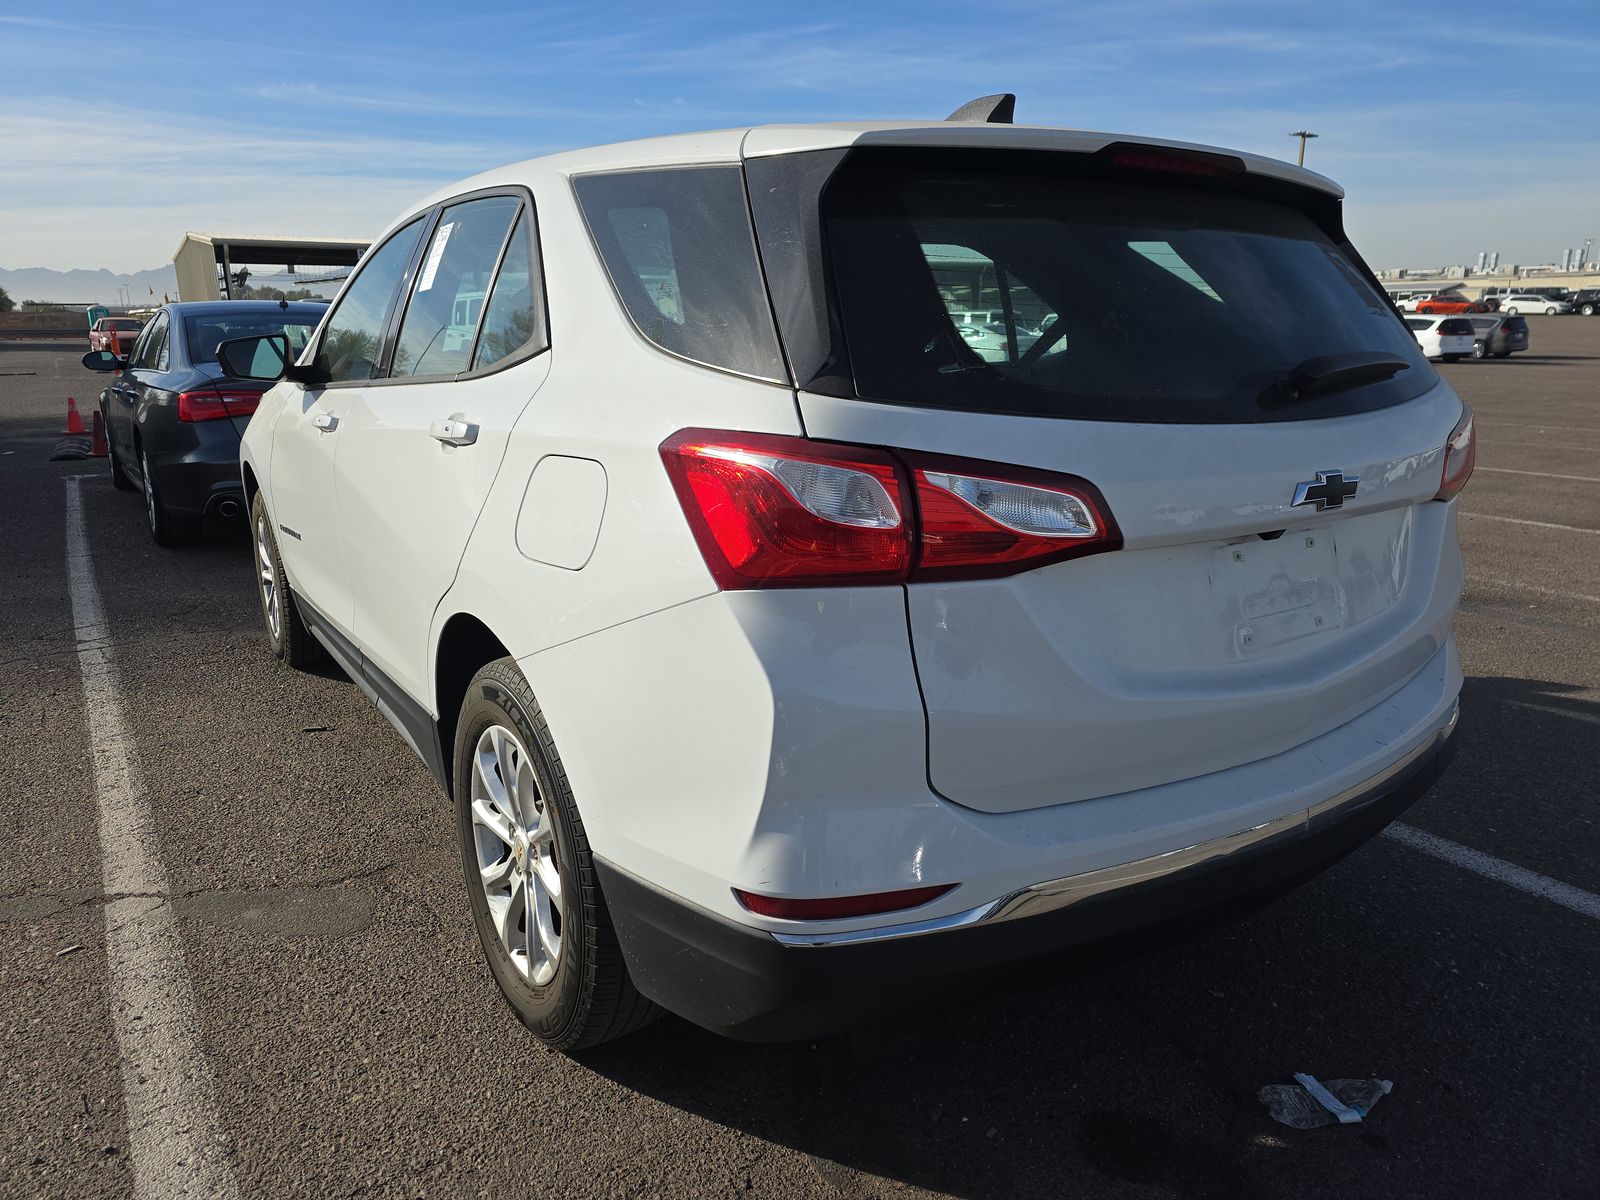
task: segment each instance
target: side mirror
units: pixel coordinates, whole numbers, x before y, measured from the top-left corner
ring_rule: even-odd
[[[294,362],[286,335],[280,333],[244,337],[221,341],[216,348],[218,361],[228,375],[235,378],[271,382],[284,379],[314,385],[325,381],[317,367],[301,367]]]
[[[119,356],[108,350],[94,350],[85,354],[81,360],[84,367],[97,372],[110,372],[117,371],[125,367],[128,361],[127,356]]]
[[[288,339],[282,334],[245,336],[220,342],[216,349],[217,357],[226,374],[234,378],[273,382],[282,378],[289,363]]]

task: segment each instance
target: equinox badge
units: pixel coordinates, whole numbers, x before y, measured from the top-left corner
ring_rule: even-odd
[[[1298,507],[1314,503],[1317,510],[1342,507],[1345,498],[1354,496],[1358,489],[1359,477],[1354,475],[1347,476],[1340,470],[1316,471],[1316,480],[1297,483],[1291,506]]]

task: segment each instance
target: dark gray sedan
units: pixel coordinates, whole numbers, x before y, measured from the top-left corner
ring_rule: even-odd
[[[116,374],[99,399],[107,433],[112,481],[117,488],[143,488],[151,534],[158,545],[173,546],[201,537],[209,521],[241,518],[244,509],[239,460],[240,439],[265,387],[260,383],[229,378],[217,361],[216,345],[233,337],[285,333],[294,353],[303,347],[327,308],[323,303],[264,301],[175,302],[160,309],[124,357],[107,350],[91,351],[82,361],[89,369]]]

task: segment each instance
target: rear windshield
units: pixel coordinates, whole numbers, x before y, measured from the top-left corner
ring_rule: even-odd
[[[258,312],[250,314],[206,314],[186,316],[184,323],[189,358],[192,364],[208,364],[217,362],[216,347],[220,342],[241,337],[282,333],[288,336],[291,360],[302,351],[320,319],[320,314],[303,314],[291,312],[271,313]]]
[[[1502,328],[1511,332],[1526,332],[1528,328],[1526,319],[1519,315],[1504,317]]]
[[[144,323],[137,319],[113,319],[107,323],[107,328],[113,328],[119,331],[137,331],[142,329]]]
[[[856,390],[862,397],[908,404],[1082,419],[1176,422],[1233,422],[1324,417],[1384,407],[1420,395],[1438,379],[1388,298],[1306,214],[1282,205],[1184,180],[1075,171],[1063,155],[984,151],[960,153],[873,148],[846,160],[823,196],[823,221]],[[1401,358],[1410,365],[1388,379],[1283,405],[1281,382],[1311,358],[1372,351]]]
[[[1473,322],[1464,318],[1450,318],[1441,322],[1438,331],[1441,335],[1472,335],[1474,331]]]

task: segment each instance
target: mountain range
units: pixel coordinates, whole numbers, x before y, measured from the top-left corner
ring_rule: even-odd
[[[65,302],[119,304],[124,299],[119,289],[126,287],[128,301],[135,305],[162,302],[164,295],[176,301],[178,290],[175,269],[170,263],[160,267],[128,274],[118,274],[105,269],[78,269],[62,271],[45,268],[0,268],[0,286],[18,304],[26,300],[60,303]]]

